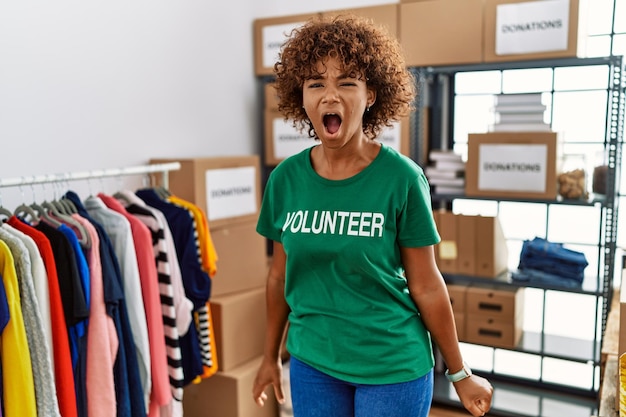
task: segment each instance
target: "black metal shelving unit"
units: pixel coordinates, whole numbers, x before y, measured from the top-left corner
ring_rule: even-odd
[[[625,78],[623,58],[616,56],[596,58],[578,58],[509,62],[441,67],[413,68],[422,94],[416,105],[417,110],[412,118],[411,143],[412,156],[418,163],[426,164],[427,156],[423,144],[428,144],[427,149],[451,149],[453,144],[448,142],[454,127],[455,75],[466,72],[547,68],[551,69],[582,66],[604,66],[608,68],[605,136],[603,144],[608,168],[607,181],[608,194],[586,201],[519,200],[496,198],[474,198],[461,195],[433,195],[433,204],[450,207],[453,201],[462,199],[495,201],[498,206],[502,202],[520,202],[545,205],[548,214],[552,207],[563,205],[589,207],[598,212],[600,221],[597,245],[598,261],[597,271],[588,272],[582,288],[563,288],[556,286],[526,285],[512,281],[508,272],[489,283],[498,286],[516,286],[533,288],[543,292],[543,312],[545,316],[546,294],[553,291],[594,296],[597,312],[595,338],[591,340],[563,337],[545,332],[524,332],[520,343],[509,351],[536,356],[543,362],[546,358],[593,366],[595,370],[590,390],[544,380],[543,374],[534,379],[497,372],[494,366],[490,371],[478,372],[491,380],[495,388],[493,409],[490,415],[507,416],[533,416],[560,415],[588,417],[597,413],[597,396],[599,387],[601,346],[612,296],[613,281],[615,274],[618,207],[618,194],[624,128],[625,98]],[[461,406],[453,389],[441,373],[442,366],[437,366],[434,402],[446,405]],[[458,284],[484,283],[485,279],[469,276],[445,275],[446,282]],[[546,217],[546,228],[550,218],[549,213]],[[503,349],[492,347],[494,351]]]

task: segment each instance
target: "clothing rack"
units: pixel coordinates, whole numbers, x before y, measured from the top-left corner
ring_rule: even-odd
[[[64,173],[17,177],[11,178],[0,178],[0,188],[36,184],[50,183],[92,179],[97,178],[125,176],[158,173],[162,173],[162,184],[166,189],[169,187],[168,178],[169,171],[179,170],[182,165],[178,162],[169,162],[171,163],[151,164],[138,166],[79,172],[68,172]]]

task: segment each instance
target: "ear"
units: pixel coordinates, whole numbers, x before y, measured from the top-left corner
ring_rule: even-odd
[[[376,99],[376,92],[374,89],[368,88],[367,91],[367,106],[368,108],[372,106],[375,103]]]

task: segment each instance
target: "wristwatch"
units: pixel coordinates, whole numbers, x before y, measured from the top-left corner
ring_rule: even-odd
[[[446,378],[451,382],[454,383],[461,381],[471,376],[472,372],[465,362],[463,362],[463,366],[461,370],[452,374],[449,373],[449,370],[446,370],[445,373]]]

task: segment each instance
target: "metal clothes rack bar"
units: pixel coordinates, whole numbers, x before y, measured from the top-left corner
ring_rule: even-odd
[[[182,165],[178,162],[171,162],[169,163],[153,164],[120,168],[78,172],[72,172],[52,174],[28,176],[0,179],[0,188],[36,184],[72,181],[98,178],[137,175],[153,173],[162,173],[162,184],[165,188],[169,188],[168,177],[169,171],[179,170]]]

